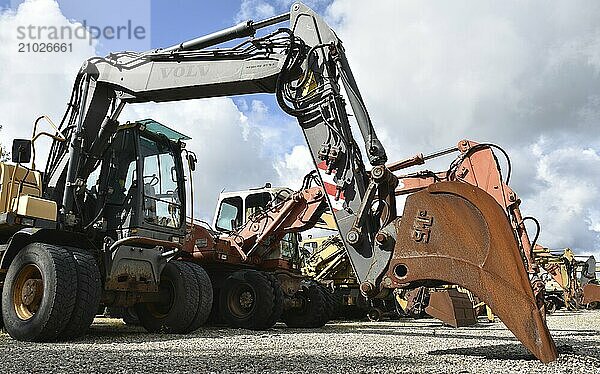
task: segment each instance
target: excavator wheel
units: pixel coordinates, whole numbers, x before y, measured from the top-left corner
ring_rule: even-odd
[[[213,302],[213,290],[212,283],[208,274],[200,265],[192,262],[185,262],[194,273],[199,289],[199,297],[198,306],[193,320],[188,329],[191,331],[195,331],[206,323],[210,315]]]
[[[381,320],[383,316],[383,312],[381,309],[374,307],[372,307],[369,311],[367,315],[368,319],[372,322],[376,322],[381,321]]]
[[[326,298],[318,284],[310,284],[299,291],[295,294],[295,298],[299,299],[300,306],[289,309],[284,311],[282,318],[288,327],[297,328],[317,328],[322,327],[329,321],[329,315]]]
[[[2,305],[1,298],[2,291],[0,288],[0,330],[1,332],[4,328],[4,321],[2,313],[2,308],[1,303]]]
[[[199,287],[195,272],[184,261],[169,261],[161,274],[159,289],[162,298],[161,302],[141,303],[135,305],[135,309],[141,324],[148,332],[160,332],[180,334],[184,334],[193,331],[191,328],[198,309],[199,301]]]
[[[284,306],[284,295],[279,281],[276,276],[270,273],[265,272],[265,274],[269,280],[274,291],[275,301],[275,306],[269,319],[267,324],[272,326],[279,321],[283,312]]]
[[[336,301],[333,297],[332,292],[326,287],[322,285],[317,283],[317,288],[322,294],[325,301],[325,312],[326,312],[325,316],[326,320],[325,323],[326,323],[335,318],[336,314],[335,305]]]
[[[232,274],[226,279],[220,292],[219,303],[220,309],[224,320],[230,327],[239,328],[244,328],[254,330],[263,330],[271,328],[278,321],[280,312],[283,308],[283,298],[277,285],[266,273],[254,270],[241,270]]]
[[[6,332],[16,340],[36,342],[58,341],[70,321],[75,307],[77,290],[77,276],[75,260],[69,251],[64,248],[40,243],[33,243],[22,249],[13,260],[7,272],[2,293],[2,313]]]
[[[545,307],[547,315],[548,314],[553,314],[557,309],[557,305],[555,300],[551,299],[547,299],[545,302]]]
[[[63,339],[73,339],[84,335],[90,327],[99,308],[102,290],[100,272],[95,259],[90,253],[75,249],[71,253],[76,263],[77,281],[77,291],[75,305],[71,318],[61,336]]]

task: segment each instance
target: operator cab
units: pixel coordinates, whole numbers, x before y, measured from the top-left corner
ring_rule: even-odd
[[[91,223],[115,239],[136,235],[161,240],[177,240],[185,235],[185,180],[181,154],[185,146],[183,141],[191,139],[151,119],[146,119],[137,122],[124,124],[119,129],[97,170],[89,177],[87,185],[86,209],[89,216],[95,217]]]
[[[268,182],[265,187],[240,191],[228,192],[224,192],[220,194],[214,218],[213,225],[219,232],[229,232],[234,231],[242,227],[249,218],[255,213],[266,208],[271,204],[276,204],[286,199],[294,193],[291,189],[279,187],[273,188]]]
[[[240,191],[228,192],[224,192],[220,194],[213,222],[213,227],[218,231],[222,233],[228,233],[242,228],[252,215],[271,206],[275,205],[289,198],[295,192],[289,188],[277,187],[272,187],[268,182],[265,187]],[[298,268],[300,263],[299,243],[301,239],[299,233],[287,233],[282,239],[277,247],[273,249],[264,260],[276,260],[281,259],[290,262],[291,267]]]

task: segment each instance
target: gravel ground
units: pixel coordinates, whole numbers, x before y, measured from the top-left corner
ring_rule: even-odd
[[[512,373],[600,373],[600,310],[573,313],[559,312],[549,317],[549,325],[561,354],[557,362],[545,365],[535,360],[501,323],[481,323],[476,327],[456,329],[443,327],[434,320],[405,320],[374,323],[368,322],[334,322],[319,330],[290,329],[280,324],[270,331],[264,332],[218,328],[206,328],[190,335],[146,334],[142,329],[123,325],[119,320],[97,319],[89,335],[74,343],[34,344],[14,341],[6,334],[0,333],[1,372],[84,372],[88,373],[181,372],[371,372],[390,373],[394,372],[473,373],[491,372]]]

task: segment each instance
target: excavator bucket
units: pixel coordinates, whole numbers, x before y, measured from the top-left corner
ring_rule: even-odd
[[[587,283],[583,288],[583,304],[600,303],[600,284]]]
[[[427,314],[442,321],[446,324],[456,328],[473,325],[477,323],[477,318],[475,314],[475,310],[472,302],[468,295],[455,289],[435,291],[430,293],[429,303],[425,310]]]
[[[477,187],[462,182],[442,182],[431,185],[426,189],[408,196],[402,217],[396,221],[396,244],[383,283],[386,287],[395,288],[441,283],[458,285],[469,290],[485,302],[524,345],[542,362],[549,362],[557,359],[557,350],[535,298],[523,263],[516,238],[505,212],[489,194]]]
[[[583,294],[583,304],[600,303],[600,285],[596,277],[596,261],[594,256],[590,256],[584,264],[582,269],[580,278],[580,282],[582,286]]]

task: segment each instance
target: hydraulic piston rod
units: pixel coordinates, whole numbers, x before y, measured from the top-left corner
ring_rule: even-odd
[[[286,13],[260,21],[255,22],[250,20],[228,28],[200,37],[160,50],[158,52],[173,52],[195,50],[199,50],[226,42],[232,40],[240,38],[254,36],[255,32],[260,29],[266,27],[286,21],[290,19],[290,13]]]

